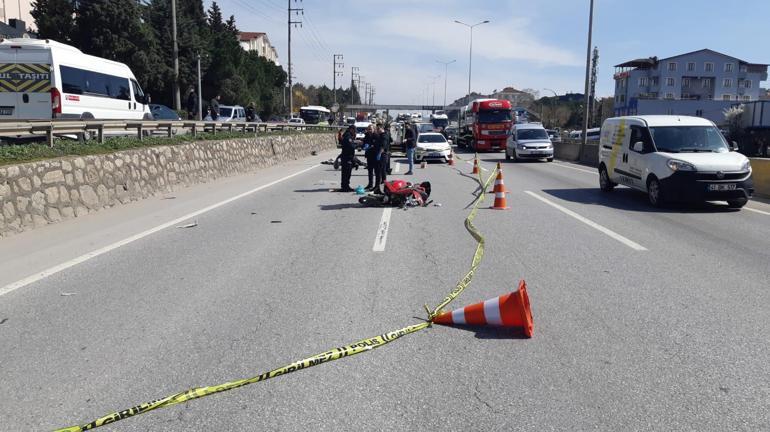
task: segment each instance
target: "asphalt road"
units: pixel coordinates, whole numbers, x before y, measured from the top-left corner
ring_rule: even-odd
[[[770,206],[756,201],[740,212],[715,204],[652,210],[642,195],[620,187],[610,195],[598,191],[598,178],[591,168],[557,162],[503,164],[510,211],[481,210],[475,223],[487,238],[486,256],[470,288],[451,307],[459,307],[510,292],[522,278],[527,281],[535,323],[535,337],[526,340],[512,330],[431,327],[380,349],[221,394],[145,414],[103,428],[118,431],[249,430],[302,431],[312,429],[357,430],[653,430],[744,431],[770,430],[770,284]],[[462,225],[478,185],[466,175],[471,166],[432,164],[415,172],[414,180],[431,180],[436,207],[391,211],[386,242],[377,240],[384,209],[359,208],[354,194],[327,192],[338,184],[339,172],[319,163],[333,152],[254,174],[179,191],[173,199],[151,199],[0,241],[0,374],[0,430],[43,430],[83,423],[109,413],[187,389],[252,376],[319,352],[419,322],[425,315],[422,304],[436,305],[468,268],[475,244]],[[482,165],[490,171],[502,154],[487,154]],[[365,184],[364,171],[354,172],[353,184]],[[101,252],[92,258],[77,258],[96,248]],[[195,228],[175,228],[196,220]],[[62,263],[58,271],[40,271]]]

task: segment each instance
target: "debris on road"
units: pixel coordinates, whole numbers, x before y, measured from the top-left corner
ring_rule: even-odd
[[[440,203],[434,203],[433,206],[436,207],[442,207],[442,204]]]
[[[189,228],[196,227],[198,226],[197,219],[195,222],[183,225],[177,226],[177,228]]]
[[[280,220],[271,220],[270,223],[277,224],[282,223],[282,221]]]
[[[259,213],[255,212],[252,212],[249,214],[253,215],[257,215]]]
[[[8,318],[2,318],[4,319],[0,320],[0,325],[1,325],[8,321]]]
[[[311,150],[311,155],[313,156],[317,156],[318,154],[318,152],[314,150],[312,152]]]
[[[170,200],[175,199],[178,197],[174,196],[167,196],[160,198],[163,200]]]
[[[62,292],[61,291],[60,296],[73,296],[78,294],[75,292]]]

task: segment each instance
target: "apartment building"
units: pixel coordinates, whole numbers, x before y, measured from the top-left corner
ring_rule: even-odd
[[[654,57],[633,60],[616,65],[614,110],[616,115],[677,114],[704,117],[718,124],[724,123],[723,110],[737,103],[753,101],[760,99],[760,82],[767,80],[768,65],[749,62],[708,49],[704,49],[662,59]]]
[[[242,48],[247,51],[254,51],[260,56],[279,65],[277,51],[270,41],[266,33],[260,32],[241,32],[239,35],[239,41]]]

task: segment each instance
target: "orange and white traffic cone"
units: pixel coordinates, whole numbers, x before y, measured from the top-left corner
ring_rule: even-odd
[[[492,207],[490,207],[491,209],[504,210],[511,209],[507,206],[506,195],[507,191],[505,189],[502,173],[502,170],[500,169],[498,163],[498,173],[495,181],[494,190],[495,199]]]
[[[498,161],[497,168],[498,173],[495,180],[493,188],[489,193],[493,193],[502,192],[507,194],[511,192],[505,187],[502,172],[501,164]]]
[[[452,150],[449,157],[448,164],[450,166],[455,166],[455,155],[453,151],[454,150]]]
[[[531,338],[533,334],[533,322],[528,295],[526,289],[526,283],[522,280],[519,284],[519,288],[513,292],[459,309],[449,312],[445,312],[435,317],[432,322],[436,324],[449,325],[469,325],[515,327],[521,327],[525,335]]]
[[[471,174],[479,174],[480,172],[479,166],[478,163],[478,158],[474,158],[473,169]]]
[[[420,165],[421,169],[422,169],[426,168],[427,164],[428,163],[424,160],[422,160]]]

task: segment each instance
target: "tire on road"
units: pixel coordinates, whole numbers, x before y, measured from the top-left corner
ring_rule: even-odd
[[[653,207],[659,208],[663,206],[664,202],[663,200],[662,187],[659,180],[652,174],[647,181],[647,192],[648,200]]]

